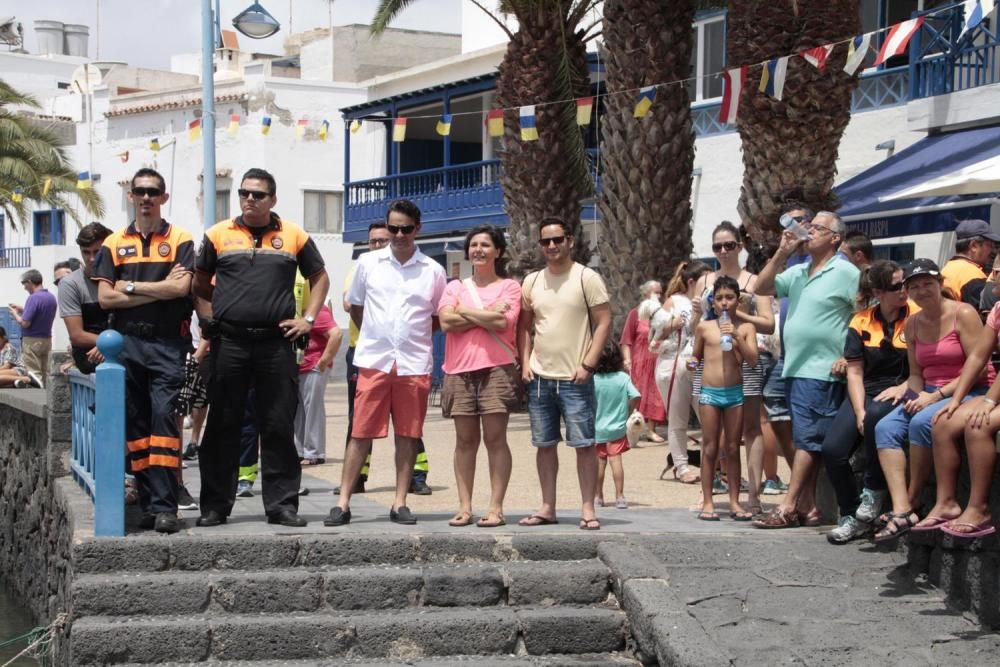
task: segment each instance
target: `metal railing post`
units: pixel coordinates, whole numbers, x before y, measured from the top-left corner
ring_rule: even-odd
[[[125,476],[125,370],[119,359],[123,346],[123,336],[114,330],[106,330],[98,336],[97,347],[106,360],[97,367],[95,374],[96,398],[96,452],[94,483],[95,536],[121,536],[125,534],[124,488]]]

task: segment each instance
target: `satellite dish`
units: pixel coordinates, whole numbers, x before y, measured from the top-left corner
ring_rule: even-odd
[[[76,67],[72,76],[72,83],[75,89],[82,94],[90,94],[96,86],[100,84],[102,77],[100,70],[94,65],[89,64]]]

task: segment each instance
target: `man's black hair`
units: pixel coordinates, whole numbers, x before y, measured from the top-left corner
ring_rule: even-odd
[[[145,167],[139,169],[133,176],[131,180],[131,187],[135,187],[135,183],[138,178],[145,177],[150,177],[157,178],[159,181],[161,190],[166,191],[166,185],[165,178],[159,172],[151,168]]]
[[[260,168],[252,168],[244,173],[241,180],[241,184],[245,181],[249,179],[261,180],[267,182],[269,187],[269,193],[272,197],[276,195],[276,181],[272,174],[265,170]]]
[[[389,216],[393,211],[407,216],[418,226],[421,222],[421,212],[418,206],[410,200],[404,199],[399,199],[390,203],[386,213],[386,221],[388,224]]]

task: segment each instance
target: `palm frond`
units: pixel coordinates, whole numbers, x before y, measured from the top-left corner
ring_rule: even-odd
[[[391,22],[415,0],[380,0],[379,4],[370,26],[370,33],[373,35],[379,35],[384,32]]]

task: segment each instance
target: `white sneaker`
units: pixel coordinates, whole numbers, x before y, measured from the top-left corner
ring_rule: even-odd
[[[43,388],[44,384],[41,376],[33,371],[27,371],[27,376],[35,386],[39,388]]]
[[[866,536],[871,529],[871,524],[862,522],[851,516],[845,516],[840,519],[838,527],[834,529],[827,534],[828,541],[832,544],[845,544],[851,541]]]
[[[869,523],[874,522],[881,512],[881,510],[888,495],[888,491],[875,491],[864,488],[860,495],[861,502],[855,513],[857,520],[862,522]]]

